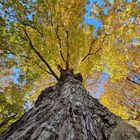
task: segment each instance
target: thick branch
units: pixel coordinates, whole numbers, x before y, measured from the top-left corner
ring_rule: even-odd
[[[31,49],[37,54],[39,58],[43,61],[50,71],[52,75],[56,78],[57,81],[59,81],[59,78],[58,77],[52,69],[50,65],[48,63],[42,56],[35,48],[33,45],[31,40],[28,34],[29,33],[27,33],[25,28],[23,28],[24,30],[24,32],[27,37],[28,38]]]

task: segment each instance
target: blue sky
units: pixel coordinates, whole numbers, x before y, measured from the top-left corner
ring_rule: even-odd
[[[89,25],[93,25],[95,29],[94,28],[94,33],[93,33],[96,37],[96,32],[101,26],[102,28],[102,23],[99,21],[98,20],[89,18],[90,12],[90,8],[92,7],[92,3],[96,1],[96,0],[90,0],[90,4],[89,4],[85,7],[87,12],[85,15],[85,22],[89,24]],[[100,5],[102,4],[102,1],[101,0],[97,0],[97,3]]]
[[[12,69],[13,74],[11,75],[11,79],[12,78],[14,83],[18,83],[18,80],[17,80],[19,76],[20,69],[15,67]]]

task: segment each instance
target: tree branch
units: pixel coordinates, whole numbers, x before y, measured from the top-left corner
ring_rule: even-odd
[[[83,62],[90,54],[92,50],[93,45],[96,40],[94,40],[96,39],[92,40],[89,51],[88,52],[84,57],[81,62]]]
[[[43,36],[43,35],[39,30],[38,28],[32,25],[31,25],[28,23],[19,19],[19,18],[16,14],[17,21],[19,22],[24,26],[28,26],[36,30],[37,30],[37,32]]]
[[[38,56],[45,64],[50,71],[52,75],[56,78],[57,81],[59,81],[59,78],[52,69],[50,65],[48,63],[42,56],[35,48],[33,45],[31,40],[28,34],[29,33],[27,33],[25,28],[23,28],[24,30],[24,32],[29,41],[29,44],[31,48]]]
[[[59,42],[59,49],[62,60],[65,62],[66,60],[65,61],[61,48],[62,50],[62,46],[61,39],[58,33],[58,25],[57,28],[56,27],[55,32]]]
[[[100,51],[102,48],[101,47],[98,49],[93,53],[91,53],[93,45],[97,39],[93,39],[93,41],[91,43],[90,48],[88,52],[82,60],[81,62],[83,62],[88,56],[97,54],[99,50]],[[104,42],[105,37],[106,39],[107,34],[105,34],[105,36],[103,38],[103,44]]]
[[[35,64],[43,70],[49,74],[52,75],[52,74],[41,66],[37,63],[34,61],[33,60],[32,62],[31,58],[28,57],[24,55],[19,55],[20,57],[24,57],[29,60],[31,60],[31,61],[31,62]],[[12,54],[16,56],[18,56],[16,54],[9,49],[8,51],[10,52],[6,52],[3,54],[8,53]]]
[[[69,70],[69,56],[70,58],[69,49],[69,42],[68,44],[69,34],[67,30],[66,32],[66,43],[67,51],[67,55],[66,66],[66,70]]]
[[[39,29],[34,26],[29,24],[30,23],[23,22],[21,21],[20,23],[25,26],[28,26],[36,30],[37,30],[38,34],[39,32],[43,37],[43,35],[39,30]]]
[[[45,69],[37,63],[34,61],[30,61],[35,64],[43,70],[49,74],[52,75],[52,73],[51,73]],[[20,55],[21,57],[25,57],[26,59],[31,60],[30,58],[24,55]]]
[[[15,113],[14,115],[7,117],[4,121],[0,123],[0,125],[1,129],[4,125],[8,124],[8,122],[12,119],[16,118],[17,115]]]
[[[98,53],[98,50],[99,52],[102,48],[101,47],[94,52],[95,53],[88,54],[90,55],[94,55]]]

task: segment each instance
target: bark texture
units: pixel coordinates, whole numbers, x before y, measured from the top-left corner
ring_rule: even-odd
[[[62,81],[58,83],[56,86],[47,88],[41,93],[36,102],[34,107],[22,116],[20,120],[13,124],[11,126],[3,136],[1,139],[4,140],[140,140],[140,133],[133,127],[129,125],[109,111],[109,110],[99,103],[100,102],[89,95],[89,94],[82,85],[82,83],[74,77],[69,76]]]

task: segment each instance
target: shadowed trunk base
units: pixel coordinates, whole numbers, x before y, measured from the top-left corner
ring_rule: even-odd
[[[60,82],[54,86],[46,89],[41,93],[36,102],[34,107],[22,116],[20,120],[13,124],[11,126],[7,132],[3,135],[2,140],[140,140],[140,133],[133,127],[129,125],[109,111],[109,110],[99,103],[100,102],[89,95],[89,94],[82,85],[81,80],[71,77],[73,76],[69,76]]]

